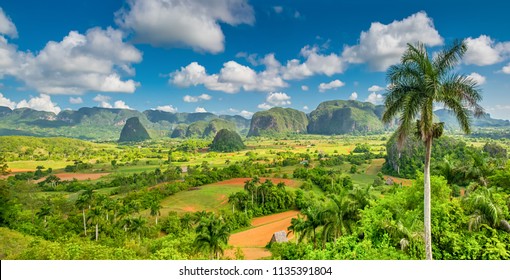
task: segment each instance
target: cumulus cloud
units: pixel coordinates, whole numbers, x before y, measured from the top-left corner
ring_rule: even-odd
[[[305,111],[309,110],[309,107],[305,105],[304,107],[303,105],[303,110],[307,110]]]
[[[349,100],[357,100],[358,96],[359,95],[355,92],[352,92],[350,96],[349,95]]]
[[[83,103],[83,101],[81,97],[70,97],[69,100],[70,103],[73,104],[79,104]]]
[[[467,77],[471,79],[477,83],[479,85],[481,85],[485,83],[486,81],[486,77],[479,74],[475,72],[474,72],[467,76]]]
[[[205,108],[201,107],[196,107],[195,110],[196,113],[206,113],[207,111]]]
[[[384,99],[384,97],[380,94],[375,93],[377,92],[372,92],[365,101],[368,102],[370,102],[376,105],[381,104]]]
[[[11,100],[6,97],[5,98],[1,92],[0,95],[0,106],[6,107],[10,107],[8,108],[12,109],[16,108],[16,102],[11,101]]]
[[[193,96],[187,95],[183,97],[183,101],[186,102],[190,103],[197,102],[204,100],[210,100],[212,97],[210,95],[206,94],[202,94],[198,96]]]
[[[115,100],[113,107],[119,109],[132,109],[132,108],[128,106],[125,102],[121,100],[117,100],[116,102]]]
[[[281,92],[270,92],[266,97],[265,102],[261,104],[258,105],[258,108],[266,110],[276,106],[282,106],[291,105],[291,100],[290,102],[291,97],[285,93]]]
[[[343,86],[346,84],[341,81],[337,79],[337,80],[332,81],[328,83],[321,83],[318,87],[320,92],[323,92],[330,89],[335,89]]]
[[[190,0],[186,1],[174,0],[130,0],[127,7],[116,12],[115,19],[116,23],[123,28],[134,32],[135,41],[141,43],[147,43],[154,46],[171,47],[190,47],[195,50],[213,53],[223,52],[225,38],[219,23],[224,23],[234,26],[241,24],[253,24],[255,20],[253,9],[246,0]]]
[[[367,63],[372,70],[379,71],[384,71],[390,66],[399,62],[401,56],[406,50],[407,43],[414,43],[419,41],[428,46],[437,46],[443,44],[443,39],[435,28],[432,19],[428,17],[425,12],[419,12],[399,21],[394,21],[387,25],[377,22],[372,23],[368,31],[361,32],[358,45],[350,46],[345,47],[342,54],[343,58],[350,63]]]
[[[248,119],[252,117],[254,113],[246,110],[241,110],[243,111],[239,112],[239,116],[240,115],[243,117]]]
[[[368,91],[372,92],[376,92],[383,91],[384,89],[384,88],[377,85],[375,85],[371,86],[369,89],[368,87]]]
[[[309,87],[305,85],[302,85],[301,88],[303,91],[308,91],[309,89]]]
[[[497,43],[490,37],[486,35],[482,35],[477,38],[470,37],[465,40],[468,48],[463,58],[463,62],[466,64],[474,64],[479,66],[483,66],[495,64],[502,61],[506,57],[510,54],[510,42],[503,42]]]
[[[237,93],[242,89],[246,91],[270,91],[289,86],[279,75],[279,62],[275,59],[273,54],[268,54],[261,61],[267,68],[263,71],[258,73],[249,67],[240,64],[234,61],[229,61],[225,63],[219,73],[211,75],[207,74],[205,67],[195,62],[190,63],[189,65],[171,73],[169,82],[180,87],[187,87],[201,85],[210,90],[221,91],[228,93]]]
[[[11,20],[4,12],[2,8],[0,6],[0,34],[3,34],[8,36],[12,38],[17,38],[18,36],[17,30],[15,25]]]
[[[154,109],[156,110],[172,113],[176,113],[178,110],[178,108],[177,108],[172,105],[166,105],[162,106],[159,106]]]
[[[345,69],[346,65],[341,57],[334,53],[330,53],[329,55],[320,54],[317,46],[312,47],[307,45],[308,46],[303,47],[300,53],[306,60],[302,63],[297,59],[288,60],[287,63],[282,69],[282,75],[285,80],[298,80],[318,74],[322,74],[328,76],[332,76],[333,74],[342,73]]]
[[[46,94],[41,94],[37,97],[33,97],[27,101],[28,100],[23,100],[19,102],[16,106],[16,108],[29,108],[34,110],[51,112],[57,114],[61,111],[61,108],[57,106],[57,103],[53,103],[50,96]]]
[[[510,74],[510,62],[508,65],[503,67],[501,71],[506,74]]]
[[[143,59],[140,51],[130,44],[124,42],[122,32],[111,28],[104,30],[100,28],[91,28],[84,35],[72,30],[61,42],[49,41],[44,48],[37,53],[17,51],[16,47],[8,43],[6,39],[0,36],[0,77],[4,75],[10,75],[15,77],[41,93],[48,94],[81,94],[88,91],[109,92],[122,92],[133,93],[140,84],[131,79],[123,80],[120,74],[133,75],[135,71],[132,67],[132,63],[138,63]]]

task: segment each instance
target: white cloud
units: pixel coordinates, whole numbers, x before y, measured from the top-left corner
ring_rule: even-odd
[[[309,87],[305,85],[302,85],[301,88],[303,91],[308,91],[309,89]]]
[[[243,117],[248,119],[252,117],[254,113],[252,112],[250,112],[246,110],[242,110],[239,114],[240,115]]]
[[[125,102],[121,100],[117,100],[116,102],[115,100],[113,107],[119,109],[132,109],[132,108],[128,106]]]
[[[275,12],[275,13],[279,14],[283,12],[283,7],[281,6],[274,6],[273,9]]]
[[[113,107],[109,102],[111,99],[111,97],[99,94],[93,98],[93,101],[98,102],[98,107],[105,108],[113,108]]]
[[[257,75],[255,71],[248,66],[244,66],[234,61],[229,61],[224,63],[223,67],[220,71],[218,81],[222,83],[228,83],[244,85],[254,85],[257,81]]]
[[[303,110],[307,110],[305,111],[309,110],[309,107],[305,105],[304,107],[303,105]]]
[[[70,97],[69,100],[70,103],[73,104],[79,104],[83,103],[83,101],[81,97]]]
[[[384,88],[377,85],[372,85],[369,89],[368,87],[368,91],[373,92],[377,92],[385,90]]]
[[[214,53],[223,52],[225,39],[219,22],[235,26],[241,24],[253,24],[255,20],[253,9],[246,0],[190,0],[186,1],[174,0],[131,0],[126,2],[129,7],[116,12],[115,22],[123,28],[134,31],[135,42],[152,44],[153,46],[174,47],[188,46],[197,51],[204,51]]]
[[[156,109],[154,110],[157,110],[171,113],[175,113],[179,110],[177,108],[172,105],[163,105],[165,106],[160,106],[156,107]]]
[[[487,35],[482,35],[477,38],[470,37],[465,40],[467,45],[467,50],[463,58],[464,64],[474,64],[480,66],[490,65],[495,64],[504,60],[504,58],[510,55],[510,42],[503,42],[497,43]]]
[[[7,107],[11,108],[9,109],[14,109],[16,106],[16,102],[11,101],[11,100],[6,97],[5,98],[1,92],[0,95],[0,106]]]
[[[510,74],[510,62],[508,65],[503,67],[501,71],[506,74]]]
[[[491,117],[499,119],[503,119],[510,120],[510,104],[499,104],[494,106],[488,107],[486,107],[487,111],[491,113]]]
[[[477,83],[479,85],[481,85],[485,83],[486,81],[486,77],[479,74],[475,72],[474,72],[467,76],[467,77],[471,79]]]
[[[262,103],[263,104],[259,104],[257,107],[264,110],[267,110],[273,107],[273,106],[270,105],[266,103]]]
[[[229,61],[224,63],[223,67],[218,74],[208,75],[204,67],[196,62],[191,63],[185,67],[171,73],[169,82],[180,87],[187,87],[200,85],[204,85],[208,90],[221,91],[228,93],[237,93],[242,89],[246,91],[270,91],[289,86],[279,75],[279,62],[275,59],[273,54],[267,54],[261,61],[266,66],[266,70],[258,73],[249,67],[240,64],[234,61]]]
[[[15,25],[10,19],[4,12],[2,8],[0,6],[0,34],[8,35],[9,37],[13,38],[17,38],[18,36],[17,30]]]
[[[45,94],[41,94],[37,97],[33,97],[27,101],[25,100],[20,101],[16,106],[16,108],[29,108],[34,110],[51,112],[57,114],[61,111],[61,108],[57,106],[57,104],[52,102],[50,96]]]
[[[24,82],[30,87],[43,94],[81,94],[88,91],[111,92],[124,92],[133,93],[140,84],[130,79],[123,80],[120,73],[132,76],[135,72],[131,65],[142,60],[142,53],[131,45],[124,42],[122,32],[111,28],[105,30],[98,28],[91,28],[84,35],[72,30],[61,42],[49,41],[44,48],[36,53],[17,51],[15,46],[11,45],[0,35],[0,75],[11,75]]]
[[[350,96],[349,95],[349,100],[357,100],[358,96],[359,95],[355,92],[352,92]]]
[[[204,113],[208,111],[204,108],[202,107],[201,107],[196,107],[195,110],[195,112],[200,113]]]
[[[283,106],[290,105],[291,101],[289,100],[292,98],[285,93],[281,92],[270,92],[266,97],[265,102],[261,104],[258,105],[258,108],[263,109],[269,109],[276,106]]]
[[[328,76],[339,73],[343,73],[346,66],[343,59],[336,54],[332,53],[328,55],[319,54],[319,50],[318,47],[311,47],[307,45],[301,49],[300,53],[306,60],[302,63],[297,59],[288,60],[286,66],[282,68],[283,78],[289,80],[297,80],[318,74],[322,74]]]
[[[381,104],[384,99],[384,97],[380,94],[375,93],[377,92],[372,92],[365,101],[368,102],[370,102],[376,105]]]
[[[384,71],[390,66],[399,62],[401,56],[406,50],[407,43],[414,43],[419,41],[428,46],[437,46],[443,44],[443,40],[434,26],[432,19],[428,17],[425,12],[419,12],[399,21],[394,21],[387,25],[377,22],[372,23],[368,31],[361,32],[358,45],[350,46],[346,46],[343,51],[342,57],[350,63],[368,63],[369,67],[376,71]]]
[[[212,97],[210,95],[206,94],[202,94],[198,96],[193,96],[187,95],[183,97],[183,101],[186,102],[192,103],[193,102],[198,102],[202,100],[210,100]]]
[[[318,87],[320,92],[323,92],[330,89],[335,89],[343,86],[346,84],[341,81],[337,79],[337,80],[332,81],[328,83],[321,83]]]
[[[111,97],[99,94],[97,95],[93,98],[93,101],[100,102],[107,102],[112,99],[111,98]]]

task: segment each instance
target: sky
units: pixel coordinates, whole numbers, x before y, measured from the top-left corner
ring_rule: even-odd
[[[431,55],[459,38],[466,41],[468,50],[455,70],[476,80],[483,95],[482,106],[495,118],[510,119],[510,24],[508,17],[510,2],[498,0],[475,1],[465,0],[390,0],[386,1],[264,0],[73,0],[55,0],[37,1],[17,0],[0,2],[0,106],[15,108],[25,107],[58,113],[63,110],[84,107],[129,108],[139,110],[155,109],[170,112],[210,112],[218,114],[240,115],[250,118],[255,112],[277,106],[297,109],[309,113],[320,103],[328,100],[349,99],[382,104],[387,85],[386,70],[398,62],[408,43],[424,42]]]

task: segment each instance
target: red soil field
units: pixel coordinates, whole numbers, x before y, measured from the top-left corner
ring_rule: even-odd
[[[292,218],[297,217],[298,211],[289,211],[281,213],[253,219],[252,224],[253,228],[237,233],[231,235],[229,241],[229,245],[233,245],[235,247],[240,247],[247,260],[254,260],[270,256],[270,252],[264,248],[271,239],[271,238],[274,233],[282,230],[287,231],[287,227],[290,226],[291,220]],[[228,251],[227,256],[233,256],[235,249]],[[288,236],[290,240],[294,236],[290,234]]]

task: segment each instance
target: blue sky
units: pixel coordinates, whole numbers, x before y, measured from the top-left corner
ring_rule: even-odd
[[[484,96],[482,104],[494,117],[510,119],[510,26],[507,15],[510,8],[508,1],[413,1],[403,0],[381,1],[310,1],[298,0],[276,1],[222,0],[161,0],[61,1],[57,0],[37,1],[16,0],[0,2],[0,106],[25,107],[56,112],[87,106],[130,108],[139,110],[158,109],[174,112],[206,111],[221,114],[240,114],[249,118],[254,112],[277,106],[289,107],[309,112],[324,100],[353,99],[380,104],[386,87],[385,71],[389,65],[397,63],[408,42],[423,41],[433,53],[458,38],[467,40],[469,49],[457,71],[478,80]]]

